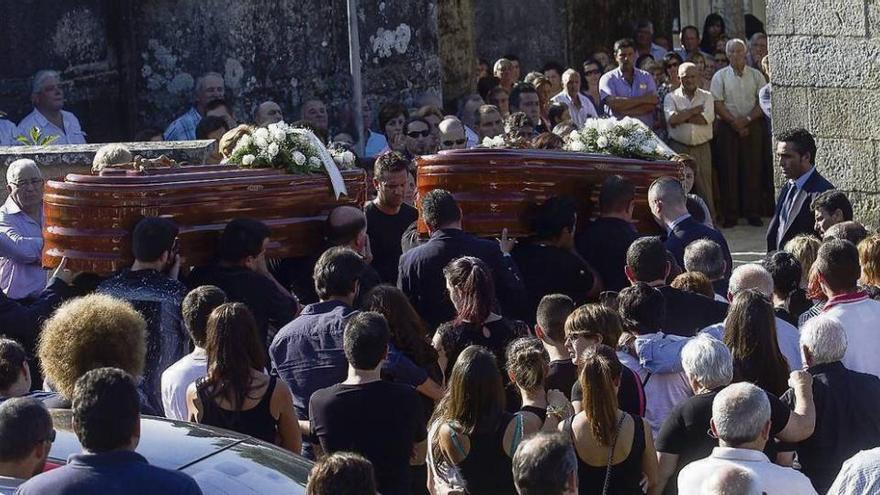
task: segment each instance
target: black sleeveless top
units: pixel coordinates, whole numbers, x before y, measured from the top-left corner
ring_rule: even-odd
[[[206,425],[214,426],[235,431],[276,445],[277,427],[277,421],[271,414],[270,405],[271,399],[276,383],[276,377],[270,376],[269,383],[263,396],[258,404],[251,408],[240,411],[234,411],[221,408],[208,394],[206,378],[202,377],[196,381],[196,388],[198,397],[202,405],[202,417],[199,422]]]
[[[512,470],[512,459],[504,450],[503,439],[506,428],[514,418],[513,414],[503,413],[494,431],[474,433],[468,435],[470,442],[470,449],[463,461],[457,464],[459,471],[466,483],[469,495],[517,495],[513,481]]]
[[[629,495],[642,493],[639,483],[642,478],[642,459],[645,448],[645,432],[642,417],[630,415],[634,422],[634,431],[631,449],[627,458],[620,462],[612,465],[608,488],[607,495]],[[578,486],[580,495],[590,495],[601,494],[605,481],[607,466],[596,467],[584,463],[578,454],[577,458],[578,468]],[[575,440],[572,427],[573,418],[568,418],[565,422],[565,429],[574,443]]]
[[[542,425],[546,421],[547,413],[547,409],[534,406],[530,406],[526,405],[521,407],[519,411],[525,412],[529,412],[534,414],[540,418]]]

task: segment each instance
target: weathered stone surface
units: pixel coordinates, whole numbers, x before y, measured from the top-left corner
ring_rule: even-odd
[[[810,127],[816,135],[823,137],[832,137],[858,139],[870,139],[880,137],[880,121],[877,117],[880,113],[880,93],[874,90],[852,89],[817,89],[809,92],[810,104]]]
[[[880,39],[861,39],[841,37],[815,37],[799,36],[779,36],[773,38],[773,51],[786,59],[772,58],[772,68],[774,83],[790,86],[843,88],[880,88]]]
[[[539,70],[543,64],[551,60],[561,63],[566,63],[566,0],[541,0],[521,1],[499,0],[483,0],[474,2],[476,25],[477,54],[491,64],[505,54],[512,53],[520,57],[521,67],[524,76],[528,71]]]
[[[864,0],[793,0],[774,1],[770,0],[768,4],[767,13],[768,18],[766,27],[770,35],[783,35],[798,34],[824,36],[865,36],[866,29],[865,5]]]
[[[457,99],[473,92],[476,85],[477,70],[475,62],[477,57],[475,49],[475,34],[473,0],[438,0],[438,14],[439,54],[442,61],[443,87],[443,94],[446,101],[454,104]],[[453,112],[458,109],[450,105],[449,110]]]
[[[876,193],[852,192],[847,192],[847,195],[853,205],[854,215],[854,220],[859,222],[869,227],[870,229],[875,230],[880,226],[880,194]]]
[[[877,183],[877,160],[874,142],[866,140],[834,139],[817,139],[817,161],[822,173],[832,181],[837,188],[847,191],[855,191],[870,192]]]
[[[774,129],[788,129],[798,127],[808,127],[810,123],[809,117],[811,93],[813,91],[805,88],[784,86],[774,83],[772,90],[772,120]]]

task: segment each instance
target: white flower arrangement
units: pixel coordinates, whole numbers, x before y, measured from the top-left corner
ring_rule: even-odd
[[[484,137],[482,142],[482,146],[488,148],[503,148],[507,147],[505,140],[503,135],[499,135],[494,137]]]
[[[309,130],[291,126],[283,122],[279,122],[255,129],[251,135],[246,134],[239,139],[227,163],[249,168],[276,168],[285,169],[290,172],[301,174],[328,173],[324,159],[328,159],[330,164],[342,169],[352,168],[355,163],[355,156],[349,151],[332,149],[328,150]]]
[[[653,160],[671,158],[675,153],[667,146],[640,120],[627,117],[620,120],[612,118],[598,119],[588,119],[581,130],[573,131],[566,140],[565,149],[570,151],[611,154],[620,157]]]

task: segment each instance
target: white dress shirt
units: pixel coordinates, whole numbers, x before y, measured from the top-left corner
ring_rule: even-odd
[[[689,146],[698,146],[711,140],[713,136],[713,123],[715,119],[714,104],[714,98],[710,92],[697,87],[693,99],[688,98],[681,87],[666,95],[664,102],[664,113],[666,117],[668,134],[670,138]],[[704,109],[701,114],[708,124],[703,125],[684,123],[674,127],[668,123],[673,114],[693,108],[702,104]]]
[[[806,476],[792,468],[784,467],[771,463],[764,453],[756,450],[725,447],[715,447],[709,457],[690,463],[682,469],[678,477],[678,491],[680,495],[702,495],[702,484],[720,469],[726,466],[734,466],[742,468],[751,473],[757,482],[760,491],[768,495],[815,495],[816,491]]]
[[[874,375],[880,377],[880,336],[878,336],[878,324],[880,324],[880,302],[871,299],[862,294],[855,297],[849,297],[844,300],[833,298],[827,303],[820,317],[828,317],[838,322],[843,328],[846,334],[847,346],[845,355],[841,361],[850,370]]]
[[[17,134],[28,137],[33,127],[38,127],[43,136],[59,136],[52,144],[86,144],[85,135],[76,116],[68,111],[61,110],[64,129],[60,128],[51,122],[35,108],[32,112],[25,117],[18,125]]]
[[[185,356],[165,370],[161,376],[161,395],[164,412],[167,418],[188,421],[186,395],[188,386],[207,374],[207,358],[205,349],[197,347],[193,352]]]
[[[581,105],[580,110],[575,106],[572,99],[568,94],[566,90],[564,90],[551,98],[551,101],[567,105],[571,116],[572,122],[578,129],[582,128],[586,120],[590,118],[597,118],[598,116],[594,106],[588,98],[579,92],[578,97]]]
[[[799,336],[799,330],[788,322],[775,316],[775,321],[778,346],[781,352],[788,362],[790,371],[802,369],[802,360],[800,351]],[[706,333],[723,342],[725,330],[725,323],[721,322],[707,327],[701,330],[702,333]]]
[[[849,459],[845,461],[837,477],[827,493],[829,495],[874,494],[880,493],[880,447],[869,450],[861,451]]]
[[[755,69],[748,66],[744,67],[742,76],[738,76],[731,65],[717,71],[712,79],[710,89],[715,101],[722,101],[734,117],[743,117],[749,114],[758,102],[758,91],[767,83],[763,75]]]

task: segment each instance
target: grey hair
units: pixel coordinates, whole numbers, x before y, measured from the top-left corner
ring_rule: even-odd
[[[698,68],[695,63],[691,62],[683,62],[678,68],[678,73],[679,75],[686,74],[687,71],[693,68],[694,69],[698,69]]]
[[[749,382],[741,382],[728,386],[718,393],[713,401],[712,410],[712,420],[719,438],[729,446],[735,447],[756,440],[771,417],[771,408],[765,391]]]
[[[121,164],[133,162],[133,157],[131,152],[128,148],[121,144],[116,143],[112,143],[103,146],[97,150],[92,165],[92,172],[99,172],[106,167]]]
[[[197,78],[195,85],[195,92],[197,93],[202,90],[205,84],[207,78],[211,77],[215,77],[224,80],[224,86],[225,84],[224,76],[217,72],[208,72]]]
[[[500,58],[494,63],[493,68],[493,74],[497,72],[507,65],[512,66],[513,64],[514,63],[510,60],[505,58]]]
[[[771,299],[774,289],[774,285],[772,276],[767,269],[756,263],[749,263],[736,268],[732,274],[729,283],[729,293],[735,295],[740,292],[747,289],[755,289],[766,297]]]
[[[563,72],[561,79],[563,81],[567,81],[574,75],[580,76],[580,75],[577,70],[570,68]]]
[[[763,38],[767,38],[767,34],[760,32],[755,32],[749,39],[749,44],[750,46],[754,44],[758,39]]]
[[[699,493],[702,495],[761,495],[762,491],[759,487],[755,477],[751,472],[741,467],[734,465],[722,465],[715,470],[701,485]]]
[[[60,72],[53,70],[40,70],[33,76],[32,87],[32,94],[37,94],[41,92],[45,83],[47,79],[51,78],[55,78],[60,80]]]
[[[649,195],[670,205],[677,205],[682,206],[686,204],[686,196],[681,182],[677,179],[668,176],[659,178],[652,183],[649,188]]]
[[[513,480],[519,495],[530,495],[561,494],[565,492],[566,485],[570,478],[577,473],[577,460],[573,445],[567,436],[559,432],[547,433],[547,432],[538,433],[523,441],[517,449],[512,461]]]
[[[22,171],[26,169],[35,169],[42,178],[42,173],[34,160],[26,158],[22,158],[14,161],[8,165],[6,172],[6,178],[7,184],[15,182],[20,176]]]
[[[809,320],[800,330],[800,345],[809,351],[813,359],[813,365],[835,362],[843,359],[847,349],[847,338],[843,327],[834,319],[820,315]]]
[[[0,405],[0,462],[18,461],[26,458],[31,454],[35,446],[46,439],[53,426],[51,416],[43,403],[33,398],[18,397],[8,399]]]
[[[733,359],[730,351],[722,342],[707,334],[700,334],[689,340],[681,352],[681,360],[684,371],[688,378],[696,380],[703,388],[712,389],[729,385],[733,378]]]
[[[698,272],[704,274],[711,280],[716,280],[723,277],[726,267],[726,263],[723,251],[720,245],[714,241],[707,239],[699,239],[687,245],[684,252],[684,267],[687,272]]]
[[[733,49],[736,45],[740,45],[747,50],[747,46],[745,42],[741,39],[737,38],[732,39],[728,40],[725,46],[725,52],[728,56],[731,52],[732,54]]]

